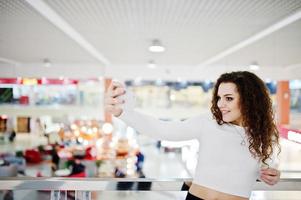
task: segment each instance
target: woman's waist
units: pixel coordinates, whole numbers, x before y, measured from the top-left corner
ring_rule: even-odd
[[[230,167],[222,165],[223,166],[198,166],[195,173],[194,178],[194,183],[205,186],[215,186],[219,188],[224,188],[230,190],[234,190],[236,189],[244,193],[245,193],[251,190],[255,183],[257,178],[259,177],[259,166],[249,167],[251,166],[245,167],[240,167],[234,166]]]
[[[192,183],[191,187],[190,185],[189,193],[193,195],[202,199],[219,200],[246,200],[249,198],[229,194],[212,189],[195,183]]]

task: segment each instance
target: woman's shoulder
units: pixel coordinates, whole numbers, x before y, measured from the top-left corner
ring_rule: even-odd
[[[240,131],[241,131],[245,130],[241,127],[237,126],[237,128],[234,128],[234,125],[227,123],[219,124],[210,111],[206,111],[201,113],[195,117],[199,121],[200,125],[201,125],[205,127],[210,127],[216,129],[224,130],[229,131],[234,131],[232,130],[236,129]]]

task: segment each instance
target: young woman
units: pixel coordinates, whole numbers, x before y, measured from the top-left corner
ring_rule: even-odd
[[[272,103],[267,90],[263,81],[254,74],[246,71],[237,71],[239,72],[226,73],[221,75],[216,82],[213,92],[211,111],[213,116],[202,115],[188,119],[182,122],[176,121],[166,122],[135,112],[131,95],[125,95],[125,89],[123,85],[119,83],[113,82],[109,88],[106,97],[105,103],[106,111],[121,119],[141,133],[146,134],[157,139],[172,140],[184,140],[197,139],[200,144],[198,162],[193,180],[186,198],[188,200],[199,199],[244,200],[249,199],[253,186],[258,178],[270,185],[276,184],[279,180],[280,175],[279,171],[270,167],[270,163],[272,159],[272,154],[275,153],[275,146],[279,148],[279,138],[277,129],[273,119]],[[266,167],[261,168],[263,163]]]

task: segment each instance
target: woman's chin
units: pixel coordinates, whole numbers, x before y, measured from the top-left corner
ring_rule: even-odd
[[[223,118],[223,121],[226,123],[231,123],[232,121],[226,118]]]

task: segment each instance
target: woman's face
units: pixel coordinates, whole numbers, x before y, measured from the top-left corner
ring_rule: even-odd
[[[217,100],[217,105],[220,110],[222,114],[222,118],[224,122],[231,123],[241,126],[242,124],[242,117],[240,109],[240,105],[239,101],[240,97],[235,84],[230,82],[228,83],[221,83],[219,86],[217,96],[218,102]]]

